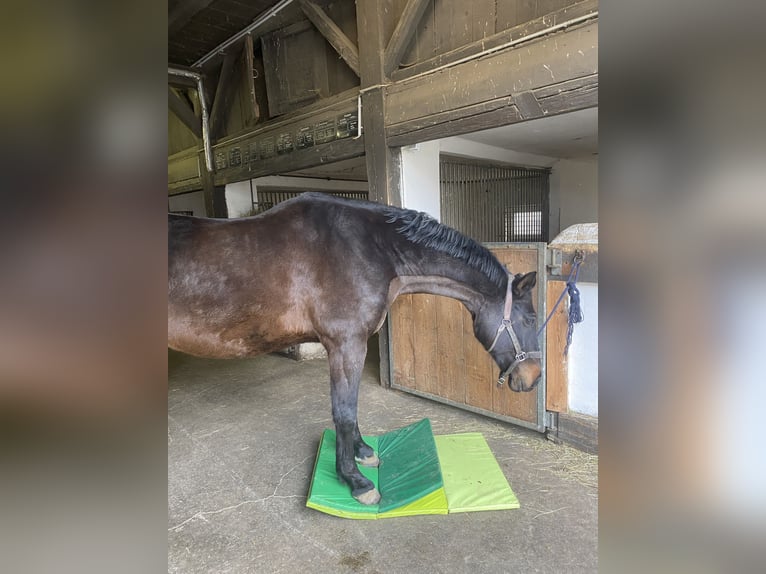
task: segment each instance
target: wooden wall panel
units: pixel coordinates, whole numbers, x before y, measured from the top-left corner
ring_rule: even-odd
[[[546,410],[558,412],[568,412],[568,399],[567,360],[562,354],[566,344],[567,322],[568,314],[565,303],[562,303],[551,318],[546,328],[547,336],[546,355],[547,385]],[[547,288],[547,309],[552,309],[561,293],[566,287],[566,283],[562,281],[549,281]]]
[[[414,357],[415,375],[415,389],[424,392],[432,394],[438,394],[437,366],[438,362],[438,350],[437,346],[438,338],[438,324],[436,300],[436,295],[413,295],[413,315],[415,351]]]
[[[496,367],[491,357],[474,336],[472,320],[468,311],[464,309],[467,319],[464,323],[463,335],[464,343],[464,354],[466,366],[466,404],[489,411],[493,411],[493,397],[495,382],[499,373],[495,373]]]
[[[393,377],[395,381],[399,381],[402,385],[411,387],[415,385],[414,355],[415,351],[412,295],[401,295],[394,303],[389,316],[392,331],[397,334],[395,342],[396,346],[394,350],[397,358],[393,366]]]
[[[405,67],[421,61],[429,59],[435,55],[435,28],[436,10],[434,0],[432,0],[426,8],[421,20],[417,28],[412,41],[402,57],[401,65]],[[397,19],[402,12],[408,0],[394,0],[397,10]],[[390,37],[391,33],[386,38],[387,41]]]
[[[359,85],[360,81],[358,77],[336,52],[328,42],[326,42],[326,53],[329,93],[332,95],[340,93]],[[358,34],[356,16],[356,7],[354,2],[336,0],[322,5],[330,18],[347,37],[354,44],[358,47]]]
[[[402,67],[408,67],[451,52],[473,42],[480,41],[493,35],[577,3],[572,0],[473,0],[469,2],[462,0],[432,0],[427,7],[413,39],[402,59]],[[408,0],[389,0],[390,12],[384,14],[385,39],[389,40],[397,21]]]
[[[195,136],[183,123],[176,115],[169,110],[168,113],[168,156],[183,152],[201,145],[199,141]]]
[[[444,297],[435,297],[437,310],[436,315],[439,321],[437,329],[438,342],[436,351],[438,359],[434,382],[436,393],[452,401],[460,403],[465,403],[465,366],[463,328],[464,316],[470,321],[470,316],[459,301]]]
[[[306,19],[261,38],[264,61],[268,99],[270,113],[274,116],[297,110],[306,105],[329,95],[326,50],[325,46],[326,42],[319,32]]]
[[[572,0],[498,0],[496,4],[496,31],[499,32],[520,24],[526,23],[533,19],[537,18],[566,7],[576,3]]]
[[[495,0],[473,0],[469,2],[462,0],[440,0],[436,6],[434,26],[434,44],[433,55],[443,54],[475,41],[480,40],[491,35],[495,32]]]

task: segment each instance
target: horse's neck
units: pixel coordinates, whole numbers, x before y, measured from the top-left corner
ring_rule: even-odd
[[[389,290],[389,300],[392,301],[399,294],[425,293],[450,297],[461,301],[472,313],[476,313],[487,300],[495,297],[499,291],[489,280],[478,272],[469,268],[464,263],[456,261],[453,265],[445,265],[443,261],[437,262],[430,261],[429,257],[422,257],[416,265],[397,275],[391,283]]]

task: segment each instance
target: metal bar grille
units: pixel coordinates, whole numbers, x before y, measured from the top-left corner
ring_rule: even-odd
[[[548,218],[549,170],[474,163],[450,159],[441,159],[440,164],[441,215],[442,222],[481,242],[548,242]]]
[[[257,214],[263,212],[280,203],[287,200],[301,195],[304,191],[265,190],[257,190],[257,201],[253,201],[253,205],[252,214]],[[360,199],[364,200],[368,199],[368,193],[361,191],[339,191],[337,192],[322,192],[332,196],[353,199]]]

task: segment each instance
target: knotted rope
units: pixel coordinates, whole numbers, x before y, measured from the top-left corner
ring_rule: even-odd
[[[576,285],[579,274],[579,268],[584,259],[581,253],[577,252],[573,260],[573,265],[567,280],[565,288],[560,295],[553,308],[540,328],[537,333],[538,338],[542,333],[563,299],[565,294],[569,294],[570,301],[569,308],[567,338],[567,342],[563,354],[566,356],[571,343],[575,323],[581,323],[584,319],[584,315],[581,308],[580,299],[580,293]]]

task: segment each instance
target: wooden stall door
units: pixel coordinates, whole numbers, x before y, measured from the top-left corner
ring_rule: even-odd
[[[451,298],[426,294],[399,296],[389,312],[389,355],[391,363],[391,387],[544,432],[545,390],[545,368],[541,381],[536,390],[528,393],[512,392],[507,384],[497,387],[499,369],[489,354],[474,336],[471,316],[461,303]],[[545,308],[538,303],[545,302],[545,243],[525,244],[488,244],[487,246],[507,269],[514,273],[538,270],[538,284],[533,296],[539,324],[544,320]],[[544,340],[540,347],[545,352]]]

